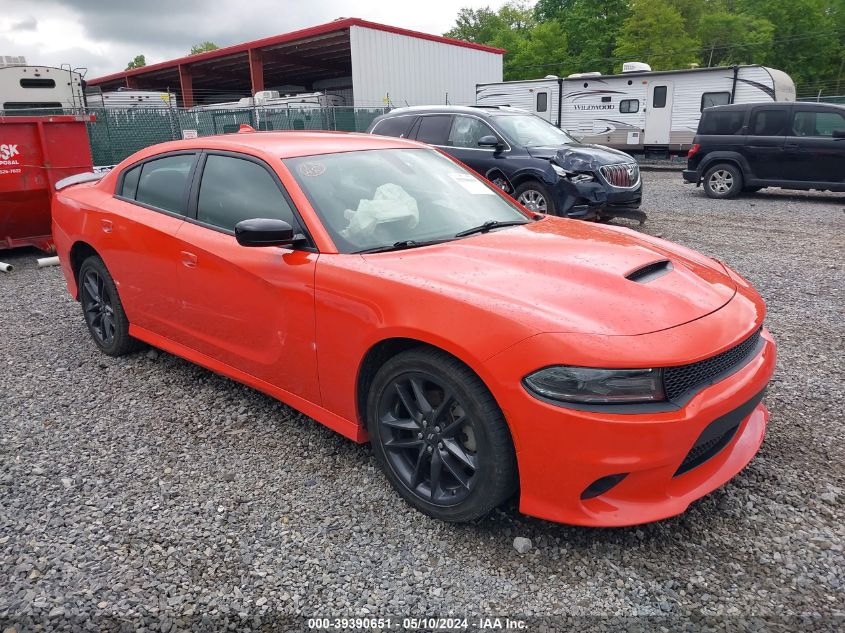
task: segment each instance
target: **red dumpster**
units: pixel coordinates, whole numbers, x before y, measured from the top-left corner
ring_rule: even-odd
[[[0,116],[0,249],[31,245],[44,250],[52,250],[50,206],[55,183],[65,177],[92,170],[92,160],[86,123],[94,120],[94,115],[63,115],[59,116]]]

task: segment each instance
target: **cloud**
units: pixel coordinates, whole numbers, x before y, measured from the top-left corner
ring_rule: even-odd
[[[280,2],[276,0],[250,0],[244,3],[224,0],[18,0],[6,0],[0,20],[0,55],[25,55],[30,64],[57,66],[66,63],[74,67],[88,67],[88,78],[120,71],[138,54],[145,54],[148,65],[187,54],[193,44],[207,40],[226,46],[327,22],[340,17],[356,17],[436,34],[451,28],[460,6],[500,6],[504,0],[426,0],[424,12],[415,3],[359,0],[352,6],[347,0],[319,0],[311,2]]]

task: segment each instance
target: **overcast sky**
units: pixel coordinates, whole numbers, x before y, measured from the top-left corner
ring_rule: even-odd
[[[440,35],[450,28],[460,7],[500,6],[504,0],[424,0],[420,2],[405,0],[192,0],[0,0],[0,55],[24,55],[31,65],[87,67],[87,77],[91,78],[123,70],[128,62],[139,54],[145,54],[148,65],[187,54],[193,44],[207,40],[225,46],[323,23],[342,17],[356,17]]]

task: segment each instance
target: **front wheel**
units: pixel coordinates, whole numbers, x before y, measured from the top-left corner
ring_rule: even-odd
[[[129,323],[119,298],[116,286],[104,263],[99,257],[91,256],[82,263],[78,277],[79,297],[87,327],[94,342],[101,351],[110,356],[120,356],[136,350],[141,344],[129,335]]]
[[[743,190],[743,179],[741,171],[734,164],[723,163],[711,167],[706,173],[704,179],[704,188],[707,196],[713,198],[724,199],[736,197]]]
[[[531,211],[546,214],[556,215],[556,207],[550,191],[542,184],[533,180],[529,180],[518,186],[514,191],[513,196],[518,202]]]
[[[449,522],[469,521],[482,517],[507,499],[516,489],[516,460],[509,429],[495,400],[479,378],[460,361],[439,350],[417,348],[397,355],[384,364],[375,377],[368,396],[367,425],[374,453],[391,484],[408,503],[429,516]]]

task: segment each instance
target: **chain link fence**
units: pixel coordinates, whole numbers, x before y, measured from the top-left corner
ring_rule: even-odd
[[[386,112],[387,108],[320,107],[308,108],[271,108],[256,107],[232,109],[186,109],[176,108],[86,109],[84,113],[96,115],[96,120],[87,125],[95,165],[102,166],[117,164],[136,151],[157,143],[181,139],[186,136],[204,136],[237,132],[241,124],[247,124],[258,130],[323,130],[364,132],[376,117]],[[0,111],[0,115],[35,115],[80,114],[79,110],[42,110]]]

